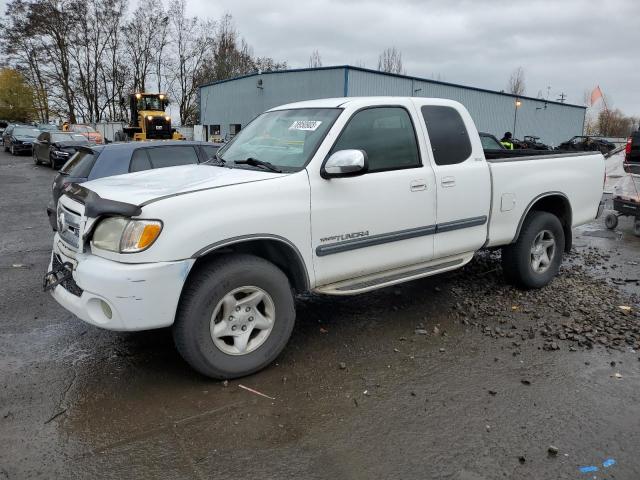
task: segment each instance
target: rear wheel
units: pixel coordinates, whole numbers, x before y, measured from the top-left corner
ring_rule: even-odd
[[[285,346],[291,334],[295,320],[295,312],[293,294],[286,275],[274,265],[263,259],[248,255],[232,255],[214,260],[193,273],[183,291],[173,330],[174,341],[179,352],[194,369],[207,376],[220,379],[244,376],[264,368],[278,356]]]
[[[529,214],[526,218],[517,241],[513,244],[502,248],[502,265],[505,277],[508,281],[524,288],[539,288],[548,284],[559,271],[565,242],[564,233],[559,219],[552,213],[536,211]]]

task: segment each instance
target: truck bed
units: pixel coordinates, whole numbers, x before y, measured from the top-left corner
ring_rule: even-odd
[[[571,226],[575,227],[593,220],[596,216],[598,207],[602,196],[605,171],[604,157],[598,152],[585,152],[581,153],[557,153],[545,155],[488,160],[492,182],[491,212],[488,230],[488,247],[508,244],[516,239],[521,220],[534,202],[544,196],[553,195],[564,197],[569,204],[572,212]]]

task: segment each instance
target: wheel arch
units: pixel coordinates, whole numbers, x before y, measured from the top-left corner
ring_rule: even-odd
[[[259,234],[236,237],[217,242],[201,249],[191,257],[196,260],[190,272],[189,276],[210,261],[222,255],[236,253],[251,254],[271,262],[284,272],[296,293],[301,293],[310,290],[310,281],[308,271],[302,255],[296,246],[291,242],[283,237],[269,234]]]
[[[560,221],[562,225],[565,238],[564,250],[568,253],[572,245],[572,210],[570,202],[567,196],[561,192],[553,191],[540,194],[531,201],[525,210],[520,220],[514,237],[511,243],[515,243],[519,237],[524,222],[530,213],[534,211],[544,211],[555,215]]]

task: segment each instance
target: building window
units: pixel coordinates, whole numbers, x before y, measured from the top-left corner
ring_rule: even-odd
[[[209,125],[209,134],[212,136],[220,136],[221,134],[221,126],[219,125]]]
[[[241,124],[230,124],[230,135],[233,136],[240,132],[241,128]]]

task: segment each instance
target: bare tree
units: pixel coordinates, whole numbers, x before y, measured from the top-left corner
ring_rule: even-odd
[[[525,76],[524,71],[522,67],[519,67],[513,71],[509,79],[507,86],[507,92],[516,95],[524,95],[526,90],[525,80]]]
[[[196,112],[196,103],[199,72],[200,72],[209,52],[213,49],[214,41],[212,34],[215,25],[209,20],[201,20],[196,17],[187,17],[186,12],[186,0],[177,0],[169,7],[169,14],[171,29],[171,55],[175,60],[174,71],[169,83],[172,96],[178,104],[180,119],[181,124],[193,123]]]
[[[315,68],[322,67],[322,60],[318,50],[314,50],[309,58],[309,68]]]
[[[400,74],[404,74],[406,72],[403,68],[402,57],[402,53],[394,47],[389,47],[382,52],[379,56],[378,63],[378,70],[383,72]]]

